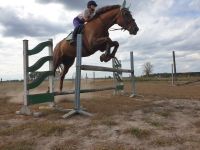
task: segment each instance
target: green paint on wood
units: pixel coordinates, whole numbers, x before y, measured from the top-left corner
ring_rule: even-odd
[[[123,85],[118,85],[116,86],[116,90],[124,90],[124,85],[122,84]]]
[[[38,60],[35,64],[27,68],[28,73],[29,72],[33,72],[39,69],[44,63],[48,61],[53,60],[53,57],[51,56],[45,56],[47,57],[43,57]]]
[[[45,41],[47,42],[43,42],[39,44],[31,50],[29,50],[27,51],[27,55],[30,55],[28,56],[36,54],[42,51],[45,47],[53,44],[51,41]]]
[[[52,93],[41,93],[43,94],[38,94],[30,95],[26,96],[28,97],[28,105],[35,104],[43,103],[48,102],[53,102],[54,100],[54,94]]]
[[[49,76],[53,75],[53,71],[45,71],[40,73],[42,74],[35,80],[31,83],[30,82],[27,86],[28,90],[33,89],[40,85],[42,82],[43,80],[44,82],[45,78],[47,78]]]

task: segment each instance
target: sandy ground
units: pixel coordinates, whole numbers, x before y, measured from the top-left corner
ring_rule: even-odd
[[[109,91],[83,94],[81,96],[81,106],[94,115],[93,117],[75,116],[65,120],[60,117],[66,113],[48,109],[38,110],[43,112],[43,116],[36,118],[28,116],[21,116],[15,115],[15,111],[20,110],[23,94],[23,83],[0,83],[0,149],[3,150],[62,150],[84,150],[82,149],[96,150],[152,150],[156,149],[161,150],[199,150],[200,144],[200,83],[183,86],[172,86],[167,82],[152,82],[137,82],[137,94],[143,96],[138,96],[134,98],[129,98],[130,92],[130,85],[126,81],[125,95],[113,95],[113,91]],[[58,105],[64,108],[73,108],[74,95],[69,95],[65,96],[59,96],[55,98]],[[112,81],[104,80],[106,81],[96,81],[95,83],[91,81],[86,82],[82,81],[82,88],[90,88],[111,85]],[[40,87],[33,91],[33,93],[41,93],[46,91],[47,84],[43,83]],[[65,82],[65,90],[69,90],[74,88],[74,82]],[[37,112],[40,105],[35,105],[31,109]]]

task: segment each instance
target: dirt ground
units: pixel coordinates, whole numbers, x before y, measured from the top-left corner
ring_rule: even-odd
[[[150,81],[146,82],[138,82],[136,85],[138,97],[130,98],[130,82],[125,82],[125,90],[124,95],[113,95],[113,91],[109,91],[81,94],[81,106],[95,116],[89,117],[79,115],[66,119],[60,118],[66,113],[50,109],[39,109],[39,106],[46,106],[46,104],[35,105],[31,107],[33,111],[43,111],[43,116],[38,118],[30,116],[23,116],[15,115],[15,111],[20,109],[23,97],[23,83],[0,83],[0,150],[84,150],[82,149],[90,150],[156,150],[199,150],[200,146],[200,83],[196,83],[183,86],[171,86],[170,82],[158,81]],[[74,95],[56,96],[56,101],[59,106],[65,108],[73,108]],[[111,85],[112,81],[107,80],[92,82],[94,81],[82,81],[82,88],[91,88]],[[47,83],[43,83],[40,87],[33,91],[33,93],[46,92]],[[75,84],[69,80],[64,83],[65,90],[73,89]]]

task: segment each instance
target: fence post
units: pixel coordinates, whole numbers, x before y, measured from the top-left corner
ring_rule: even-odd
[[[79,34],[77,36],[77,47],[76,62],[76,70],[75,85],[75,110],[80,110],[80,94],[81,78],[81,63],[82,51],[81,47],[82,49],[82,36],[83,35]]]
[[[81,114],[89,116],[91,116],[93,115],[85,111],[83,111],[80,107],[80,96],[81,80],[81,68],[82,52],[82,34],[78,34],[77,37],[77,42],[76,59],[76,68],[75,85],[75,98],[74,109],[68,113],[64,115],[63,114],[63,118],[67,118],[75,114]]]
[[[175,82],[177,77],[176,74],[176,62],[175,55],[175,51],[172,52],[173,58],[173,65],[174,69],[173,67],[174,72],[173,70],[174,76],[174,82]]]
[[[49,93],[54,93],[54,75],[50,75],[49,78]],[[51,44],[48,46],[49,50],[49,56],[52,56],[53,57],[53,39],[49,39],[49,40],[52,44]],[[53,59],[52,57],[52,60],[49,61],[49,71],[53,71],[54,67],[53,69]],[[55,102],[51,102],[50,105],[50,107],[54,107],[55,106]]]
[[[172,87],[174,84],[174,73],[173,64],[171,64],[172,77]]]
[[[115,72],[113,72],[113,83],[115,88],[117,87],[117,83],[116,79]],[[114,57],[112,60],[112,67],[115,68]],[[116,95],[117,93],[116,89],[115,89],[113,95]]]
[[[95,72],[93,72],[93,81],[95,84]]]
[[[131,79],[132,87],[132,91],[131,92],[133,93],[129,96],[132,97],[136,96],[135,82],[134,69],[134,58],[132,50],[130,53],[130,64],[132,72],[131,73]]]
[[[32,115],[32,113],[31,111],[28,107],[28,97],[29,93],[28,86],[28,72],[27,70],[29,65],[28,56],[28,40],[23,40],[23,69],[24,73],[23,71],[24,81],[24,88],[23,103],[24,103],[22,107],[19,111],[16,111],[16,114],[21,115],[21,114],[26,115]]]
[[[23,40],[23,59],[24,73],[24,105],[27,106],[28,105],[27,96],[29,93],[27,86],[28,84],[28,74],[27,69],[29,65],[28,57],[27,53],[28,49],[28,40]]]

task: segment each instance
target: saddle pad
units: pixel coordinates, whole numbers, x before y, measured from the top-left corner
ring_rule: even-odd
[[[68,41],[72,40],[73,32],[70,32],[66,38],[66,41]]]

